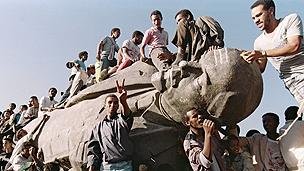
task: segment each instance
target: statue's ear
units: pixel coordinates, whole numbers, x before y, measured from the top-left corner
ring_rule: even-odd
[[[160,92],[162,93],[163,92],[167,90],[166,85],[166,80],[164,78],[164,73],[165,72],[162,71],[154,73],[151,77],[151,82],[154,87]]]
[[[204,84],[207,85],[211,85],[211,83],[209,75],[204,67],[203,69],[202,67],[203,72],[202,77],[204,77],[203,81],[204,79]]]
[[[206,87],[209,85],[211,85],[210,79],[208,74],[205,69],[201,69],[203,70],[203,72],[200,76],[196,78],[196,82],[193,82],[199,87],[197,88],[201,90],[201,94],[206,94],[207,92],[204,93],[205,90],[206,92]]]
[[[185,124],[185,125],[189,127],[190,127],[190,124],[189,119],[183,123]]]

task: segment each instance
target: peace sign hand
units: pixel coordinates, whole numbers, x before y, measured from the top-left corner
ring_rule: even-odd
[[[121,103],[126,102],[127,96],[127,92],[124,87],[125,78],[124,80],[123,78],[122,83],[120,86],[117,79],[116,82],[117,93],[119,94],[119,99]]]

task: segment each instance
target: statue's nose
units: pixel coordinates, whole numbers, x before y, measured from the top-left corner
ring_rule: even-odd
[[[203,115],[199,114],[201,115],[198,115],[198,119],[203,120],[204,119]]]

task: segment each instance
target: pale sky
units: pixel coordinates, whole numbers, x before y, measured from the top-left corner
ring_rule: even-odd
[[[64,65],[67,61],[76,59],[79,51],[86,50],[90,53],[87,64],[95,63],[96,45],[101,38],[110,34],[111,27],[119,27],[121,31],[121,36],[117,41],[119,45],[125,40],[130,38],[134,30],[144,31],[152,26],[149,17],[152,10],[159,9],[163,15],[163,26],[169,33],[169,39],[172,40],[176,25],[174,18],[177,11],[186,8],[191,10],[195,17],[206,15],[214,17],[221,25],[225,31],[225,46],[243,49],[252,49],[254,40],[260,33],[252,21],[250,14],[250,5],[255,1],[249,0],[185,0],[181,1],[167,0],[155,0],[151,1],[139,0],[66,0],[0,0],[0,50],[1,54],[0,58],[4,65],[0,70],[3,76],[0,86],[0,110],[5,109],[10,102],[14,102],[18,105],[26,104],[30,96],[35,95],[39,97],[47,95],[48,88],[55,86],[59,91],[64,91],[68,84],[67,80],[70,72]],[[296,102],[285,88],[277,73],[269,63],[266,71],[263,75],[264,85],[264,92],[262,100],[259,106],[253,114],[240,123],[241,131],[243,135],[250,129],[254,128],[264,132],[261,120],[261,115],[267,112],[273,112],[280,115],[281,126],[284,121],[283,112],[289,105],[296,105]],[[304,0],[276,0],[276,14],[277,18],[283,17],[291,13],[298,13],[303,19],[304,15],[303,9]],[[170,44],[169,49],[175,53],[176,48]],[[55,99],[60,100],[59,93]]]

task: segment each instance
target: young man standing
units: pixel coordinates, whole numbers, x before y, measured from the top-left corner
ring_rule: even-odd
[[[121,86],[120,86],[116,80],[117,91],[119,95],[118,97],[113,94],[108,95],[105,100],[105,107],[106,115],[104,119],[99,123],[95,127],[92,131],[90,140],[88,146],[88,167],[90,171],[97,171],[99,167],[105,170],[113,171],[115,170],[128,171],[132,171],[132,166],[131,159],[133,152],[133,145],[129,137],[129,133],[131,129],[133,122],[133,118],[131,114],[131,111],[126,101],[127,97],[127,93],[124,87],[124,79]],[[119,101],[122,106],[122,113],[118,115],[117,111],[119,107]]]
[[[243,58],[249,63],[256,61],[259,65],[261,72],[264,72],[268,59],[278,72],[279,72],[280,78],[284,81],[285,85],[300,105],[304,104],[304,59],[303,26],[300,16],[296,14],[291,14],[283,18],[276,19],[275,14],[275,5],[273,0],[257,0],[251,7],[251,15],[254,22],[261,31],[263,31],[261,35],[254,41],[254,50],[248,51],[242,53]],[[299,114],[303,111],[300,109]]]
[[[187,112],[183,119],[184,124],[190,128],[190,130],[186,136],[184,142],[184,149],[187,156],[189,160],[191,166],[194,171],[202,171],[206,170],[217,171],[224,171],[223,160],[222,162],[221,154],[219,146],[219,137],[215,135],[214,122],[204,118],[208,117],[206,113],[205,117],[202,112],[195,108]]]
[[[113,28],[111,31],[111,36],[106,36],[98,45],[97,49],[97,53],[95,67],[96,77],[96,81],[99,82],[103,80],[107,75],[109,71],[109,67],[113,67],[116,66],[117,62],[117,59],[113,56],[115,56],[115,52],[118,52],[119,48],[119,47],[116,42],[116,41],[119,37],[121,33],[119,28]]]

